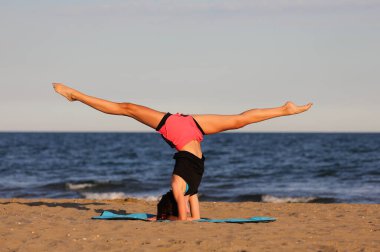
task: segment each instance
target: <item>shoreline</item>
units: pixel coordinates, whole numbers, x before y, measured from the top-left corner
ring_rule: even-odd
[[[91,217],[99,215],[103,210],[112,210],[116,212],[145,212],[155,214],[156,202],[133,199],[117,200],[57,199],[27,199],[13,198],[11,199],[0,199],[0,236],[2,251],[125,251],[149,251],[153,250],[166,251],[288,251],[376,251],[380,246],[380,204],[356,204],[334,203],[327,204],[311,203],[268,203],[246,202],[200,202],[201,216],[209,218],[231,218],[261,216],[275,217],[277,221],[269,223],[249,223],[243,224],[180,222],[168,222],[164,223],[123,220],[92,220]]]

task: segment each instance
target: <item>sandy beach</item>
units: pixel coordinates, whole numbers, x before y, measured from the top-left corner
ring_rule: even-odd
[[[249,217],[254,216],[270,216],[278,219],[273,223],[227,224],[184,222],[174,222],[166,223],[120,220],[92,220],[91,217],[98,215],[104,210],[155,213],[155,202],[130,199],[122,200],[104,200],[100,201],[76,199],[0,199],[0,251],[380,251],[380,205],[376,204],[295,204],[285,203],[281,204],[244,202],[240,203],[208,202],[201,202],[202,217],[215,218]]]

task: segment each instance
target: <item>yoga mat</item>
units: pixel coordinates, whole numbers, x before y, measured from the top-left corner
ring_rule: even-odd
[[[143,213],[121,214],[116,214],[109,211],[103,211],[101,215],[99,216],[92,217],[92,219],[111,220],[123,219],[124,220],[140,220],[147,221],[147,219],[156,216],[152,214]],[[199,220],[197,220],[197,222],[201,222],[222,223],[252,223],[267,222],[271,222],[277,220],[274,218],[268,217],[254,216],[256,217],[246,218],[239,218],[217,219],[213,219],[203,218]]]
[[[141,213],[123,214],[116,214],[109,211],[103,211],[100,216],[96,216],[91,218],[94,219],[103,219],[108,220],[106,219],[113,220],[119,219],[130,220],[145,220],[145,221],[149,218],[156,216],[154,215],[145,213]]]

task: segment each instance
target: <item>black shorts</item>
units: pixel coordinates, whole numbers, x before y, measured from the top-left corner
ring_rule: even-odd
[[[198,193],[198,188],[201,182],[204,171],[204,163],[205,157],[199,158],[193,154],[189,152],[185,151],[180,151],[175,154],[173,158],[176,160],[173,172],[173,175],[177,175],[181,177],[188,184],[189,188],[185,195],[193,195]]]

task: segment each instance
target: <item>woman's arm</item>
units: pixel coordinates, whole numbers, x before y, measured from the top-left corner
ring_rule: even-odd
[[[184,195],[184,193],[186,185],[185,181],[180,177],[177,175],[173,175],[172,177],[172,181],[171,185],[174,197],[176,201],[178,208],[178,220],[187,220],[187,210],[186,206],[187,202],[186,203],[186,198]]]
[[[181,191],[179,190],[174,190],[173,188],[173,191],[174,197],[177,203],[178,209],[178,220],[187,220],[186,203],[185,197]]]
[[[197,194],[196,194],[189,197],[188,200],[190,204],[191,217],[187,217],[186,220],[189,221],[199,220],[200,218],[199,202]],[[169,220],[179,220],[179,218],[174,216]],[[185,198],[185,204],[187,203],[186,199],[188,198],[186,196]]]
[[[200,211],[199,202],[197,194],[190,196],[189,199],[191,215],[191,220],[196,220],[200,219]]]

